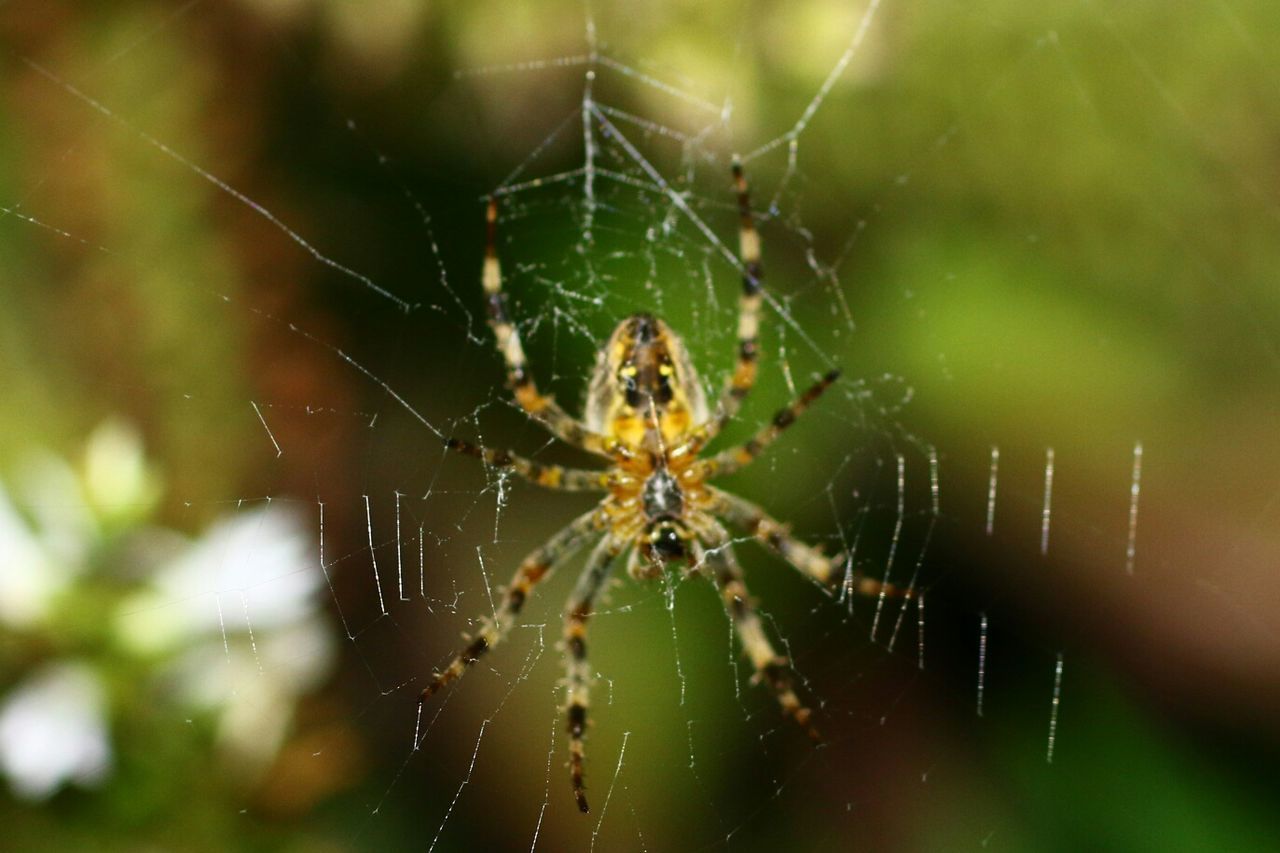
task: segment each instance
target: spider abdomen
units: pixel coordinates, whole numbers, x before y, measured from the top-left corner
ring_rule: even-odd
[[[630,316],[618,324],[600,353],[589,385],[583,421],[589,429],[618,442],[630,449],[658,453],[663,445],[676,446],[686,439],[692,429],[706,422],[710,416],[701,384],[682,340],[665,322],[651,315],[642,313]]]

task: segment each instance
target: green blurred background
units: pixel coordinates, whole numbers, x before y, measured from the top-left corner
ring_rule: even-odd
[[[549,849],[1255,850],[1276,847],[1280,715],[1280,7],[1263,1],[882,3],[851,61],[788,148],[787,138],[858,31],[863,3],[447,4],[294,0],[88,4],[0,1],[0,463],[0,703],[53,683],[98,726],[112,757],[31,789],[9,765],[0,822],[16,849],[529,849]],[[925,670],[917,668],[914,610],[894,653],[866,638],[875,603],[834,604],[749,546],[741,549],[751,583],[816,698],[827,742],[816,748],[786,728],[731,654],[723,616],[705,584],[644,587],[619,587],[591,630],[597,685],[587,766],[596,812],[582,819],[569,797],[557,687],[559,578],[502,651],[458,688],[412,752],[416,691],[487,603],[486,586],[587,503],[505,482],[443,451],[429,426],[569,462],[505,403],[476,280],[486,192],[583,166],[581,107],[590,21],[601,53],[594,96],[726,246],[735,239],[726,168],[732,151],[749,151],[772,291],[786,318],[769,311],[762,382],[733,437],[747,434],[815,371],[839,364],[847,379],[764,460],[729,484],[833,548],[857,535],[868,567],[882,568],[892,547],[898,454],[908,477],[896,575],[919,566],[929,594]],[[591,240],[583,177],[514,192],[505,203],[502,251],[538,378],[572,404],[597,343],[626,312],[654,309],[686,331],[696,360],[712,378],[731,363],[735,272],[705,236],[653,191],[617,139],[594,127],[600,178]],[[1134,442],[1144,447],[1134,572],[1126,566]],[[1055,459],[1050,553],[1039,553],[1046,448]],[[974,713],[979,615],[989,618],[984,716]],[[1055,661],[1065,661],[1054,761],[1045,760]],[[991,447],[1001,449],[995,535],[984,534]],[[929,530],[928,447],[938,451],[941,517]],[[0,711],[0,752],[30,735]],[[407,602],[393,588],[399,562],[409,562]]]

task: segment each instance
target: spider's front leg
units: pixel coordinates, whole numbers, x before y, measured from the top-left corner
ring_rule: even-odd
[[[761,243],[750,205],[749,189],[740,159],[735,154],[732,169],[739,214],[739,255],[743,266],[742,289],[739,305],[737,365],[722,398],[720,409],[722,422],[732,418],[740,404],[755,384],[757,372],[759,317],[762,300],[762,284]]]
[[[607,456],[611,444],[606,438],[590,430],[577,419],[568,414],[551,396],[540,393],[529,369],[519,333],[510,316],[497,250],[497,200],[491,196],[486,211],[487,236],[482,275],[482,285],[486,298],[488,321],[507,369],[507,382],[521,408],[562,440],[589,452]]]
[[[742,268],[742,287],[739,304],[735,368],[725,385],[710,421],[701,426],[695,442],[699,446],[704,445],[717,435],[728,421],[736,414],[743,400],[754,386],[758,370],[759,344],[758,340],[760,311],[763,298],[762,278],[763,272],[760,256],[761,241],[754,220],[749,198],[749,189],[741,163],[736,154],[731,166],[739,213],[739,256]]]
[[[585,746],[584,742],[589,703],[590,673],[587,656],[586,633],[587,623],[593,612],[594,602],[622,548],[620,541],[612,536],[606,536],[593,550],[566,605],[563,630],[566,671],[566,710],[570,740],[570,769],[574,795],[581,812],[588,813],[589,807],[585,796],[584,775]]]
[[[459,678],[482,656],[494,647],[509,633],[534,587],[548,576],[557,562],[571,553],[593,534],[603,528],[606,518],[600,509],[596,508],[578,518],[552,536],[548,541],[525,557],[505,592],[502,602],[494,616],[484,618],[479,629],[466,646],[443,671],[438,671],[419,697],[419,706],[440,690]]]
[[[743,651],[755,670],[754,681],[762,682],[773,692],[784,714],[805,729],[809,736],[815,740],[822,739],[811,721],[812,712],[797,696],[791,681],[789,661],[775,651],[751,602],[741,570],[732,551],[727,532],[720,528],[716,532],[717,541],[705,550],[703,557],[720,592],[726,612],[742,645]]]

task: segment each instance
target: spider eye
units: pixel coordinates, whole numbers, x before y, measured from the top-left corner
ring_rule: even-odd
[[[673,560],[681,558],[685,555],[684,545],[673,525],[663,525],[653,535],[651,542],[654,551],[664,560]]]
[[[638,371],[634,365],[628,365],[620,370],[618,374],[618,380],[624,391],[627,404],[633,408],[640,406],[641,402],[637,377]]]
[[[671,380],[674,374],[674,369],[670,362],[664,362],[658,367],[657,387],[655,396],[657,404],[665,404],[671,401],[674,395]]]

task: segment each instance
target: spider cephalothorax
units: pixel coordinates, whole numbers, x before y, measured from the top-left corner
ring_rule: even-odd
[[[566,714],[570,738],[570,767],[575,797],[582,812],[588,810],[583,781],[584,747],[591,676],[587,663],[586,628],[600,590],[620,557],[629,551],[628,572],[635,579],[655,578],[670,567],[707,575],[719,589],[728,616],[760,682],[773,691],[784,713],[816,736],[809,711],[794,692],[787,660],[776,653],[750,600],[724,521],[771,549],[798,570],[825,587],[843,582],[847,591],[871,595],[898,594],[894,587],[857,574],[844,556],[831,558],[791,536],[789,529],[753,503],[712,486],[708,480],[742,468],[766,448],[839,377],[835,370],[825,375],[744,444],[704,457],[702,451],[736,413],[756,378],[758,316],[761,303],[759,245],[742,170],[735,159],[733,171],[740,215],[740,251],[743,274],[737,334],[737,364],[714,408],[709,407],[701,383],[680,337],[662,320],[641,312],[620,322],[596,358],[582,421],[569,416],[550,396],[539,393],[527,365],[518,331],[509,316],[496,245],[497,204],[491,199],[487,210],[488,238],[482,278],[492,328],[517,402],[527,413],[562,440],[602,458],[608,466],[597,471],[544,465],[511,453],[450,439],[446,445],[549,488],[603,493],[600,502],[523,559],[493,616],[484,618],[466,646],[423,690],[420,703],[457,678],[506,636],[536,586],[559,564],[591,539],[597,539],[564,610],[564,647],[566,655]]]

